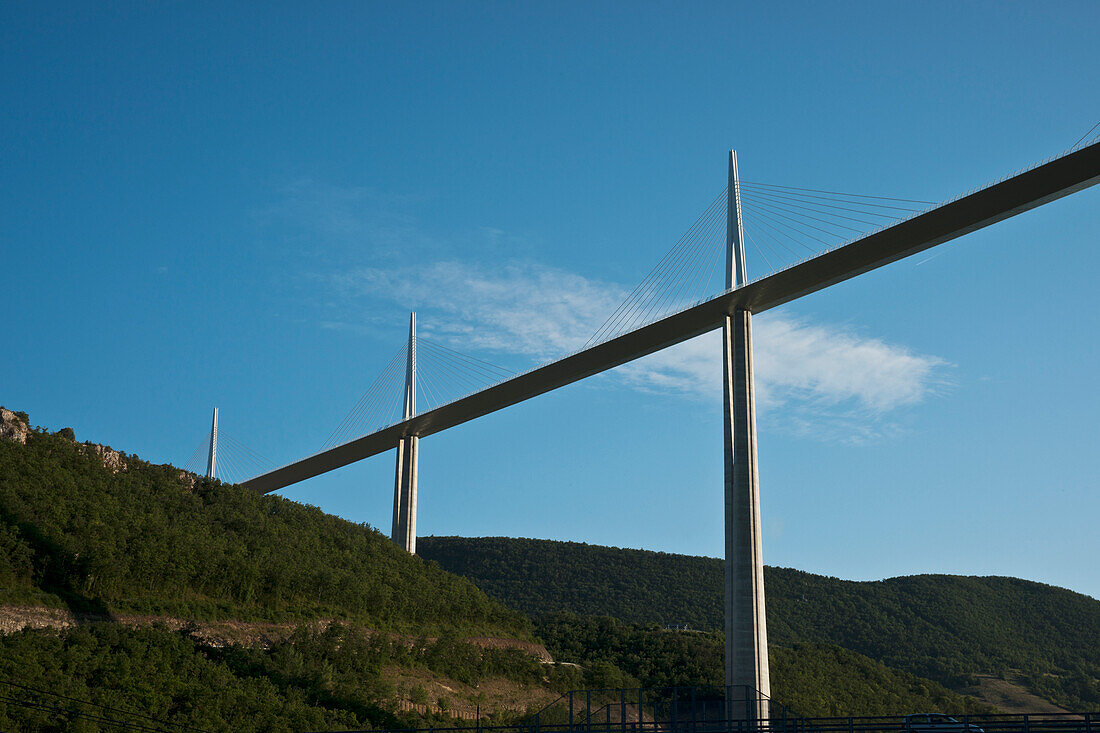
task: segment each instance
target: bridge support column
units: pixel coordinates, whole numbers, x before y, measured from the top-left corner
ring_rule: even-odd
[[[417,458],[418,454],[418,436],[408,436],[398,443],[395,482],[394,511],[392,540],[411,554],[415,554],[416,546]]]
[[[724,377],[725,573],[725,678],[735,695],[759,693],[770,697],[770,680],[767,640],[757,457],[751,327],[752,315],[747,311],[739,310],[726,318],[723,329]],[[766,702],[755,711],[758,717],[767,717]]]
[[[724,402],[725,597],[725,677],[727,688],[727,707],[735,702],[753,718],[767,719],[770,680],[766,625],[757,457],[751,311],[739,309],[726,316],[723,324]],[[729,161],[729,184],[727,230],[727,288],[739,287],[747,283],[736,152],[731,150]]]
[[[418,437],[414,435],[402,437],[398,444],[395,475],[395,488],[391,540],[412,554],[416,553],[417,478]],[[416,315],[414,311],[410,316],[410,325],[403,415],[406,420],[416,413]]]
[[[218,408],[214,406],[209,450],[208,455],[208,463],[206,477],[212,479],[216,477],[217,461],[218,418]]]

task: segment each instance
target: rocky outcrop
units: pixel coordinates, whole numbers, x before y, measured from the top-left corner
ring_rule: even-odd
[[[61,630],[84,624],[100,622],[113,622],[132,628],[161,624],[174,631],[187,630],[213,647],[223,647],[230,644],[257,645],[266,648],[276,642],[285,641],[296,628],[294,624],[248,623],[229,620],[217,622],[199,623],[184,619],[165,615],[111,615],[100,613],[75,613],[69,609],[26,605],[0,605],[0,634],[14,633],[26,628],[36,629],[49,628]],[[325,626],[328,622],[321,622],[316,625]]]
[[[31,605],[0,605],[0,635],[14,633],[26,628],[42,628],[65,629],[83,624],[110,621],[129,627],[140,627],[160,623],[173,630],[188,629],[194,636],[215,647],[222,647],[232,644],[270,648],[273,644],[286,641],[298,628],[311,628],[320,632],[333,623],[333,619],[285,623],[228,620],[212,621],[196,621],[165,615],[78,613],[62,608]],[[553,658],[542,644],[525,640],[491,637],[464,637],[461,641],[483,649],[517,649],[534,657],[544,664],[554,664]],[[389,632],[362,629],[371,634],[381,634],[407,642],[410,646],[437,641],[437,636],[416,637]]]
[[[509,639],[494,637],[465,637],[463,641],[478,647],[488,649],[518,649],[537,658],[541,662],[545,664],[551,664],[555,661],[543,644],[535,642],[530,642],[514,639]]]
[[[0,407],[0,440],[6,440],[25,445],[32,431],[26,413],[19,413]],[[86,443],[79,447],[82,452],[95,454],[99,459],[104,467],[116,474],[127,470],[128,465],[124,454],[107,446],[96,444]],[[71,428],[61,429],[57,434],[70,440],[76,440]]]
[[[178,478],[180,482],[189,493],[194,490],[198,482],[198,477],[194,474],[188,471],[180,470]]]
[[[127,469],[127,463],[123,458],[123,454],[110,448],[110,447],[97,444],[86,444],[82,450],[89,449],[99,457],[104,467],[116,474]]]
[[[25,444],[30,431],[30,427],[24,415],[13,412],[0,406],[0,439]]]

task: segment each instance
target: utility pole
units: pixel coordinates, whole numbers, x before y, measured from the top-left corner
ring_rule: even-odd
[[[213,407],[213,418],[210,439],[210,444],[206,477],[212,479],[216,478],[217,447],[218,431],[218,407]]]
[[[767,697],[771,696],[766,625],[757,457],[751,311],[739,308],[725,316],[723,326],[724,404],[725,562],[725,678],[727,688],[727,704],[744,690],[752,717],[762,720],[768,718]],[[726,288],[730,289],[747,284],[736,151],[730,150],[728,173],[727,250]]]
[[[400,438],[397,448],[393,517],[391,539],[411,554],[415,554],[416,546],[417,457],[418,453],[418,438],[415,434]],[[416,312],[411,312],[410,321],[403,411],[403,418],[407,420],[416,413]]]

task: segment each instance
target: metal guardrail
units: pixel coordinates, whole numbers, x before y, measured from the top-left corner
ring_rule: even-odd
[[[487,725],[445,726],[411,729],[401,729],[401,733],[548,733],[1100,733],[1100,712],[1056,714],[955,715],[957,723],[937,726],[908,725],[904,716],[863,716],[756,720],[740,718],[728,719],[713,718],[696,720],[621,722],[591,719],[575,721],[573,725],[562,723]],[[381,729],[355,731],[355,733],[384,733]]]
[[[483,725],[479,722],[463,725],[403,729],[402,733],[593,733],[1100,733],[1100,712],[1024,714],[958,714],[951,720],[924,722],[913,716],[870,716],[802,717],[750,688],[726,688],[669,687],[571,691],[512,725]],[[383,733],[376,730],[358,733]]]

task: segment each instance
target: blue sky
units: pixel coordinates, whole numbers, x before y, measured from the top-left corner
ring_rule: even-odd
[[[33,422],[165,462],[184,463],[200,441],[216,403],[223,431],[279,464],[317,450],[401,345],[411,308],[434,340],[518,371],[581,344],[725,186],[727,150],[737,148],[744,179],[938,202],[1071,147],[1100,117],[1096,3],[768,3],[391,3],[214,4],[165,3],[5,3],[0,14],[0,269],[4,281],[0,404],[30,412]],[[1015,575],[1100,595],[1097,448],[1100,299],[1095,288],[1100,191],[1089,190],[773,311],[756,319],[765,562],[858,580],[925,572]],[[716,556],[722,549],[721,431],[716,346],[704,339],[421,441],[419,533],[543,537]],[[389,531],[394,461],[388,453],[283,491],[284,495]]]

